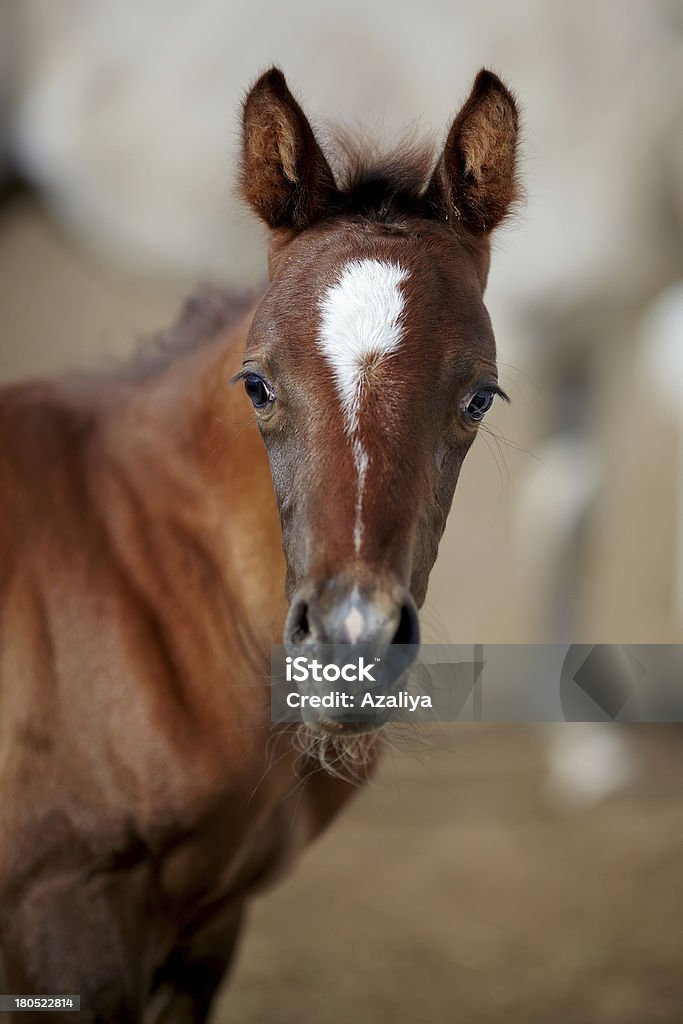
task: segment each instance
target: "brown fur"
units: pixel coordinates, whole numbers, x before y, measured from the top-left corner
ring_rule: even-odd
[[[312,131],[278,71],[270,71],[252,90],[245,105],[243,187],[246,198],[272,229],[272,280],[264,293],[238,301],[213,290],[187,306],[179,323],[124,372],[33,383],[0,391],[0,882],[0,990],[19,993],[80,992],[83,1022],[202,1021],[229,964],[245,900],[284,871],[301,847],[324,827],[353,792],[354,786],[322,769],[348,749],[356,785],[370,775],[379,749],[374,734],[341,748],[320,731],[304,741],[320,761],[301,753],[300,738],[269,720],[269,651],[282,639],[290,594],[290,617],[304,599],[313,621],[330,614],[350,587],[359,587],[390,618],[404,602],[421,604],[460,468],[476,432],[463,413],[464,396],[495,379],[495,343],[482,298],[488,263],[488,239],[461,235],[462,224],[489,224],[502,214],[513,163],[499,129],[509,132],[509,111],[498,87],[484,83],[454,125],[427,198],[424,160],[362,165],[336,186]],[[401,262],[410,271],[400,360],[371,366],[367,382],[384,386],[390,400],[363,415],[364,440],[373,465],[365,499],[366,530],[360,555],[351,544],[353,462],[342,432],[334,387],[315,342],[317,302],[348,260],[361,257]],[[245,359],[271,380],[280,397],[274,408],[255,417],[241,387],[227,386]],[[458,228],[445,215],[454,185],[453,152],[466,153]]]
[[[5,992],[81,992],[85,1020],[138,1021],[147,1005],[167,1003],[182,1021],[184,1001],[206,1006],[227,963],[244,895],[281,872],[297,847],[322,826],[353,788],[314,772],[302,786],[296,778],[311,773],[288,737],[269,726],[269,648],[281,635],[284,613],[282,556],[267,459],[241,392],[225,403],[227,382],[240,363],[247,319],[230,320],[231,301],[219,305],[215,292],[178,332],[185,343],[173,359],[134,380],[119,375],[5,389],[0,406],[0,489],[5,498],[0,530],[1,597],[0,640],[0,954]]]

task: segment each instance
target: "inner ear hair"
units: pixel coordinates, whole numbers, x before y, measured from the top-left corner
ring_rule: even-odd
[[[278,68],[272,68],[260,77],[247,95],[243,110],[243,134],[240,182],[243,197],[269,227],[301,230],[323,214],[335,191],[333,175],[306,116],[288,88],[284,75]]]
[[[468,98],[451,125],[445,145],[425,194],[426,198],[443,218],[460,224],[471,233],[479,235],[492,231],[512,209],[519,195],[516,172],[519,120],[516,102],[512,94],[493,72],[483,69],[478,73]]]

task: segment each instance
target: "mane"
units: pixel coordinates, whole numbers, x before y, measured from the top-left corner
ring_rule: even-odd
[[[252,289],[239,292],[214,286],[203,286],[185,301],[177,318],[171,325],[141,338],[137,350],[117,368],[116,375],[119,379],[144,382],[164,371],[179,355],[194,351],[210,341],[241,318],[252,306],[260,290]]]
[[[432,139],[417,139],[411,130],[392,148],[387,148],[365,134],[351,133],[348,129],[337,127],[331,131],[331,156],[338,192],[332,214],[355,215],[385,224],[400,223],[409,215],[418,215],[423,212],[423,194],[434,166],[435,145]]]

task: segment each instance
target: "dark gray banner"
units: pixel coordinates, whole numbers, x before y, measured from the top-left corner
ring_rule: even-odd
[[[76,1012],[80,1011],[80,996],[72,995],[0,995],[0,1012],[27,1012],[32,1013],[39,1012],[60,1013]]]
[[[683,722],[683,645],[424,645],[418,648],[396,647],[381,652],[358,645],[320,646],[305,656],[290,656],[282,646],[272,649],[272,719],[277,722],[326,721],[372,726],[386,721],[425,723],[472,721],[491,722]]]

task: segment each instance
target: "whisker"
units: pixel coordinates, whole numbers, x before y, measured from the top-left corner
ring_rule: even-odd
[[[498,366],[503,367],[507,367],[507,369],[513,371],[523,377],[526,381],[530,383],[540,397],[544,397],[544,392],[540,385],[528,374],[512,364],[498,360]],[[511,384],[518,388],[523,399],[525,398],[522,386],[517,382],[510,378]],[[505,376],[509,376],[507,373]]]
[[[489,425],[484,424],[483,427],[484,431],[492,440],[500,457],[503,471],[504,471],[507,482],[511,484],[512,480],[507,452],[500,442],[500,438]]]
[[[481,430],[481,427],[477,437],[482,439],[486,445],[493,458],[497,468],[499,476],[500,492],[500,498],[502,498],[504,487],[504,480],[502,471],[494,450],[488,440],[486,435],[489,430]]]
[[[527,456],[546,468],[546,465],[538,455],[506,437],[502,433],[497,427],[491,424],[485,424],[484,426],[487,432],[496,436],[500,443],[514,451]]]

